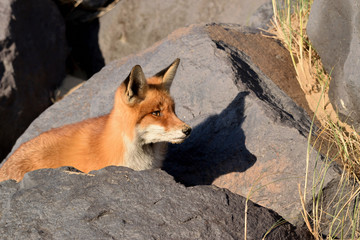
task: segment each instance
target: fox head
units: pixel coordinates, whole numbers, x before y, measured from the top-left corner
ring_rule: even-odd
[[[161,142],[181,143],[190,135],[191,127],[186,124],[177,117],[175,113],[175,104],[170,95],[170,88],[181,59],[176,59],[171,65],[157,73],[153,77],[146,79],[141,67],[137,65],[133,67],[130,73],[117,90],[115,97],[114,112],[126,119],[128,131],[134,129],[134,133],[129,133],[130,138],[136,137],[141,143],[146,144]]]

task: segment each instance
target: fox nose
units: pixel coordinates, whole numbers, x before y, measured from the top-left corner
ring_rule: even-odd
[[[191,127],[187,126],[183,126],[185,127],[182,129],[182,131],[186,136],[189,136],[192,130]]]

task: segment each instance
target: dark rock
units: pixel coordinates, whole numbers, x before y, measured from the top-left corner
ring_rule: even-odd
[[[354,125],[358,132],[360,129],[360,73],[359,68],[360,60],[360,3],[356,0],[339,1],[335,0],[315,0],[311,9],[307,30],[308,35],[314,47],[320,56],[325,68],[327,72],[331,74],[332,79],[330,85],[329,95],[331,103],[339,113],[340,119]]]
[[[0,112],[0,158],[5,157],[18,137],[22,134],[30,123],[35,118],[52,103],[51,99],[53,91],[65,76],[65,61],[67,53],[65,35],[65,27],[64,22],[55,4],[50,0],[31,0],[27,1],[11,0],[9,1],[3,1],[0,5],[1,12],[0,17]]]
[[[143,0],[122,0],[108,13],[100,19],[99,44],[106,63],[138,52],[152,45],[156,42],[164,38],[173,31],[181,27],[185,27],[192,24],[216,22],[227,23],[233,23],[255,27],[266,27],[272,15],[270,0],[230,0],[226,1],[216,0],[203,0],[199,1],[185,0],[180,1],[176,0],[166,0],[168,1],[156,0],[151,1]]]
[[[58,6],[66,22],[66,35],[70,51],[67,61],[67,73],[86,80],[101,69],[105,65],[103,57],[99,47],[98,35],[99,29],[99,17],[104,13],[111,10],[114,5],[119,1],[117,0],[89,0],[78,2],[79,1],[58,0],[54,0]]]
[[[170,92],[174,97],[179,118],[190,124],[194,128],[190,138],[181,145],[171,146],[163,168],[178,180],[187,185],[212,184],[227,188],[233,192],[245,196],[249,195],[251,200],[275,210],[290,221],[300,212],[301,208],[298,192],[298,185],[304,186],[307,150],[308,146],[306,137],[310,126],[310,121],[304,110],[292,101],[268,76],[277,76],[280,82],[288,81],[289,75],[281,72],[291,68],[291,61],[286,60],[286,50],[272,39],[263,37],[252,29],[246,29],[233,25],[211,25],[205,26],[195,25],[188,28],[179,29],[167,38],[141,53],[109,64],[89,80],[79,89],[51,107],[36,119],[15,145],[14,149],[24,142],[51,128],[108,113],[112,107],[115,90],[126,77],[133,66],[139,63],[143,68],[146,76],[151,76],[178,57],[182,59]],[[319,155],[314,151],[310,151],[309,160],[309,170],[312,174]],[[325,182],[338,175],[330,168],[328,172],[329,176]],[[260,58],[270,59],[261,64]],[[247,50],[238,48],[244,43]]]
[[[80,1],[58,0],[54,0],[59,7],[66,20],[75,23],[75,24],[89,22],[94,20],[106,13],[108,11],[112,9],[119,0],[84,0]]]
[[[109,167],[86,174],[70,171],[66,168],[56,169],[43,169],[26,174],[22,182],[18,183],[7,181],[0,183],[0,235],[12,239],[147,239],[243,239],[245,227],[245,206],[247,205],[247,239],[272,239],[277,240],[312,239],[308,233],[297,229],[292,225],[282,219],[277,213],[256,204],[226,190],[208,186],[201,186],[186,188],[182,185],[175,182],[171,176],[160,170],[153,170],[136,172],[130,169],[119,167]]]
[[[99,23],[99,19],[95,19],[88,22],[80,22],[78,23],[70,21],[66,21],[66,34],[69,47],[71,47],[70,55],[67,62],[67,73],[80,77],[85,80],[89,78],[94,74],[101,70],[101,69],[105,64],[104,59],[100,50],[98,41]]]
[[[115,1],[113,0],[83,0],[81,3],[81,5],[85,8],[89,9],[94,8],[102,8],[106,7],[111,3]]]

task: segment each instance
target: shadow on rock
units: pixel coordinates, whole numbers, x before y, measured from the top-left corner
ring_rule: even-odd
[[[101,70],[101,68],[105,66],[105,62],[100,49],[98,36],[100,25],[98,18],[94,20],[89,22],[75,22],[67,21],[66,24],[67,29],[66,33],[69,45],[71,50],[69,58],[67,62],[68,72],[74,75],[78,74],[79,69],[84,72],[85,76],[80,76],[86,79],[90,78],[94,74]]]
[[[248,151],[245,145],[245,136],[241,127],[245,118],[244,113],[245,98],[250,92],[241,92],[235,98],[220,114],[211,116],[193,129],[191,136],[183,143],[179,145],[170,145],[167,157],[164,163],[163,169],[175,178],[175,180],[188,186],[210,184],[219,176],[232,172],[244,172],[256,162],[256,157]]]

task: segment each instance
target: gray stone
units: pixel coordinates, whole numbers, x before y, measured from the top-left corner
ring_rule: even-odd
[[[296,104],[270,79],[259,69],[266,69],[252,62],[257,58],[264,58],[265,51],[257,52],[267,47],[273,52],[285,50],[275,41],[257,34],[254,29],[245,29],[238,26],[196,25],[178,30],[165,39],[140,54],[112,62],[95,75],[76,91],[51,107],[35,120],[14,146],[14,150],[24,142],[51,128],[108,113],[112,107],[114,92],[119,85],[126,77],[133,66],[139,63],[143,68],[146,76],[151,76],[179,57],[181,62],[170,92],[174,97],[179,118],[190,124],[194,128],[191,137],[181,145],[171,147],[163,168],[179,181],[187,185],[211,184],[227,188],[233,192],[245,196],[250,195],[250,199],[266,207],[273,209],[290,221],[299,214],[301,208],[298,192],[298,185],[304,186],[307,150],[308,146],[306,137],[310,126],[310,120],[303,109]],[[229,44],[225,38],[215,39],[210,32],[216,28],[224,29],[222,34],[239,32],[233,39],[243,40],[248,38],[248,42],[252,42],[252,55]],[[274,53],[269,61],[273,65],[267,69],[276,72],[287,70],[286,61]],[[313,173],[318,155],[315,151],[310,151],[309,172]],[[330,168],[327,183],[336,173]],[[261,46],[262,41],[269,45]]]
[[[38,116],[45,109],[52,104],[51,99],[53,91],[65,76],[65,61],[67,54],[65,34],[65,27],[63,19],[54,3],[50,0],[31,0],[25,1],[15,0],[0,1],[0,96],[0,158],[6,157],[17,138],[23,133],[32,120]]]
[[[273,16],[273,8],[272,3],[273,2],[269,1],[260,6],[256,11],[250,18],[248,24],[249,27],[256,28],[264,29],[265,30],[269,28],[271,24],[270,25],[270,20]]]
[[[245,208],[247,204],[247,238],[256,240],[264,238],[277,240],[312,239],[309,233],[296,228],[281,218],[277,213],[253,203],[245,198],[232,193],[227,190],[209,186],[200,186],[187,188],[177,183],[167,174],[161,170],[151,170],[138,172],[125,168],[112,166],[86,175],[78,172],[73,172],[66,168],[56,169],[43,169],[26,174],[22,182],[5,181],[0,184],[0,236],[10,239],[208,239],[243,239],[245,227]]]
[[[143,0],[123,0],[118,3],[114,9],[109,12],[100,19],[99,40],[99,44],[106,63],[139,52],[152,45],[156,42],[164,38],[173,31],[181,27],[185,27],[192,24],[216,22],[225,23],[234,23],[248,26],[259,27],[266,27],[272,15],[270,0],[230,0],[226,1],[218,0],[203,0],[199,1],[185,0],[166,0],[168,1],[156,0],[151,1]]]
[[[99,0],[89,0],[80,2],[64,0],[55,0],[59,6],[66,21],[68,42],[71,49],[67,72],[87,80],[104,66],[104,56],[107,63],[113,60],[135,53],[148,47],[165,37],[175,29],[194,23],[206,23],[214,21],[239,23],[255,27],[267,28],[273,13],[271,0],[259,0],[255,1],[243,0],[221,1],[217,0],[187,1],[172,0],[168,1],[146,1],[142,0],[126,1],[113,0],[109,1]],[[100,25],[98,17],[101,21]]]
[[[360,73],[359,69],[360,61],[360,2],[356,0],[346,0],[342,1],[332,0],[315,0],[312,6],[307,27],[307,32],[314,47],[320,56],[325,68],[327,72],[331,74],[332,79],[329,92],[330,101],[339,113],[341,119],[348,122],[356,127],[357,131],[360,131]]]

